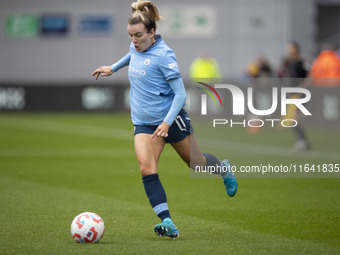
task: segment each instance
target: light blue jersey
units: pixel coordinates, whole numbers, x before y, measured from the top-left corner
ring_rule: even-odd
[[[131,87],[130,94],[131,114],[132,122],[136,125],[158,125],[162,123],[170,109],[174,97],[174,93],[170,86],[168,81],[176,78],[180,78],[180,73],[176,59],[175,54],[159,36],[153,45],[149,49],[144,52],[137,52],[132,42],[130,46],[130,54],[131,54],[128,74]]]
[[[170,126],[177,115],[184,105],[186,96],[175,54],[162,39],[158,34],[155,37],[156,42],[144,52],[138,52],[132,42],[130,46],[130,52],[118,62],[112,65],[112,70],[116,72],[124,66],[129,65],[128,75],[131,86],[130,91],[131,118],[134,125],[159,125],[165,120]]]

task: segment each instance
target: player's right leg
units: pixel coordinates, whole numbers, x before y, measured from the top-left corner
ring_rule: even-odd
[[[160,236],[167,236],[174,239],[179,236],[179,232],[177,228],[172,221],[172,219],[170,218],[165,218],[160,224],[156,224],[154,228],[155,233]]]
[[[146,194],[152,207],[156,214],[162,221],[162,223],[156,225],[154,229],[156,233],[161,236],[168,236],[172,238],[178,237],[179,233],[172,221],[168,207],[167,202],[166,194],[163,187],[158,175],[157,170],[158,161],[161,153],[164,147],[165,143],[164,139],[161,137],[157,137],[151,138],[152,134],[143,133],[139,133],[135,135],[135,150],[139,165]]]

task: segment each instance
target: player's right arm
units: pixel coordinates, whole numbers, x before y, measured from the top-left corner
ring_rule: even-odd
[[[129,65],[131,55],[128,53],[121,59],[117,62],[110,66],[101,66],[101,67],[96,69],[92,74],[92,76],[96,76],[96,80],[98,79],[99,75],[102,76],[109,76],[116,72],[120,69],[128,65]]]

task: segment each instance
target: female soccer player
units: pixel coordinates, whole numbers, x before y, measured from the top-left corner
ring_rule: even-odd
[[[231,197],[235,195],[237,190],[237,182],[231,170],[229,160],[221,161],[209,153],[202,153],[194,136],[189,117],[183,108],[186,100],[186,93],[174,52],[169,48],[160,35],[155,35],[157,21],[161,20],[156,6],[150,1],[139,1],[132,3],[132,14],[129,18],[127,28],[131,41],[129,53],[113,65],[100,67],[93,72],[91,76],[109,76],[125,66],[129,66],[128,74],[130,85],[130,94],[131,116],[134,127],[134,137],[135,151],[138,161],[146,194],[155,212],[162,222],[154,227],[154,231],[160,236],[168,236],[172,238],[179,236],[179,232],[172,221],[168,207],[166,195],[157,172],[157,166],[160,155],[166,143],[170,143],[179,155],[189,167],[195,169],[195,166],[220,167],[229,171],[220,171],[227,193]]]

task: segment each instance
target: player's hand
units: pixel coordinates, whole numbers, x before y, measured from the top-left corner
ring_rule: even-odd
[[[159,137],[163,137],[164,138],[168,137],[168,131],[170,127],[169,124],[163,121],[163,123],[157,127],[157,128],[153,134],[152,136],[152,140],[155,136]]]
[[[113,71],[111,70],[111,66],[101,66],[101,67],[95,70],[92,74],[92,76],[96,76],[96,80],[98,79],[99,75],[102,76],[109,76],[113,74]]]

